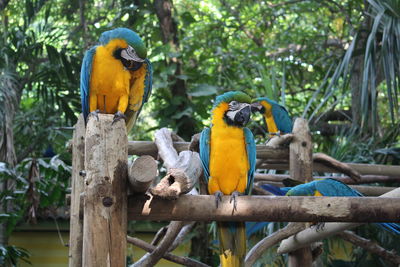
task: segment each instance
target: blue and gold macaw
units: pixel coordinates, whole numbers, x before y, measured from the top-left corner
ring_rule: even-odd
[[[241,194],[249,194],[251,190],[254,176],[256,157],[256,147],[253,135],[249,129],[244,127],[250,119],[251,109],[250,105],[251,101],[250,97],[244,93],[239,91],[231,91],[217,97],[212,112],[212,123],[211,128],[206,128],[201,132],[200,139],[200,156],[204,170],[204,176],[207,182],[208,188],[208,193],[216,195],[216,201],[217,207],[222,195],[231,195],[231,201],[233,200],[233,208],[236,208],[237,196]],[[221,266],[226,267],[244,266],[244,260],[246,252],[246,241],[245,226],[243,222],[217,222],[220,244],[220,256]]]
[[[127,131],[129,131],[133,126],[143,105],[148,99],[151,93],[152,83],[152,69],[150,61],[146,58],[147,54],[146,48],[141,38],[133,31],[126,28],[118,28],[102,33],[99,39],[99,45],[90,48],[86,53],[83,60],[81,71],[81,81],[80,85],[81,95],[82,110],[85,120],[90,113],[96,116],[99,112],[110,114],[114,114],[114,122],[122,118],[126,119]]]
[[[283,106],[272,100],[266,97],[261,97],[256,99],[256,102],[252,103],[252,110],[260,112],[263,116],[269,132],[270,137],[277,135],[290,133],[292,132],[293,124],[288,112]]]
[[[343,197],[364,197],[361,193],[356,190],[337,180],[328,178],[327,179],[315,180],[311,182],[303,184],[298,185],[294,187],[289,187],[279,188],[272,185],[262,185],[262,188],[270,192],[275,195],[298,196],[320,196]],[[386,230],[396,234],[400,234],[400,224],[394,223],[375,223]]]

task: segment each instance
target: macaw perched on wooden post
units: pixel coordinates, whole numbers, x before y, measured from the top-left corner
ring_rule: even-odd
[[[102,33],[99,39],[99,44],[89,49],[86,53],[84,57],[81,69],[81,81],[80,85],[82,109],[86,123],[88,114],[96,115],[99,113],[115,114],[113,123],[122,118],[126,119],[127,131],[129,131],[133,126],[143,105],[148,99],[151,93],[152,85],[152,69],[150,61],[146,58],[147,54],[146,48],[141,38],[132,30],[125,28],[117,28],[112,30]]]
[[[250,119],[251,111],[251,98],[243,92],[237,91],[231,91],[217,97],[212,112],[212,123],[211,128],[205,128],[202,132],[200,138],[200,156],[204,170],[204,174],[208,187],[208,193],[216,195],[216,202],[217,208],[222,195],[230,195],[233,202],[233,209],[236,209],[236,204],[238,195],[250,193],[252,186],[254,175],[256,159],[256,147],[253,135],[249,129],[244,127]],[[219,235],[221,267],[229,266],[231,267],[244,266],[244,260],[246,252],[246,241],[245,226],[244,222],[217,222]]]
[[[272,185],[266,184],[260,186],[266,190],[275,195],[298,196],[321,196],[344,197],[365,197],[360,192],[335,179],[327,178],[328,179],[315,180],[311,182],[297,185],[293,187],[288,187],[280,188]],[[388,231],[400,235],[400,224],[394,223],[374,223],[377,225]],[[295,183],[298,181],[294,181]]]
[[[256,99],[256,102],[252,103],[252,110],[260,112],[263,116],[267,126],[270,137],[283,134],[291,133],[293,128],[293,124],[288,112],[283,106],[272,100],[266,97],[261,97]]]

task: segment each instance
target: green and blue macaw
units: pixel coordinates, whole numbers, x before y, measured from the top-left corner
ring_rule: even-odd
[[[291,133],[293,128],[292,120],[287,110],[283,106],[272,100],[266,97],[261,97],[256,99],[256,101],[252,104],[252,108],[253,112],[256,111],[260,112],[263,116],[269,132],[270,137],[277,135]]]
[[[152,67],[150,61],[146,58],[147,54],[147,50],[141,38],[132,30],[125,28],[117,28],[112,30],[102,33],[99,39],[99,44],[89,49],[85,54],[81,69],[81,79],[80,84],[82,111],[86,122],[89,114],[97,115],[99,113],[115,114],[113,122],[122,118],[126,119],[127,131],[132,128],[138,116],[143,105],[148,99],[151,93],[152,85]]]
[[[200,155],[208,188],[208,193],[216,196],[216,201],[217,207],[222,195],[230,195],[233,202],[233,208],[236,208],[237,196],[241,194],[250,194],[253,182],[256,160],[256,147],[253,135],[249,129],[244,127],[250,119],[251,109],[250,104],[252,99],[243,92],[237,91],[231,91],[217,97],[212,112],[212,124],[210,128],[206,128],[201,132],[200,139]],[[244,266],[244,260],[246,252],[246,243],[245,224],[242,222],[217,222],[219,235],[221,267],[233,267]]]
[[[280,188],[272,185],[266,184],[262,185],[261,187],[266,190],[275,195],[298,196],[320,196],[343,197],[364,197],[361,193],[356,190],[337,180],[328,178],[327,179],[315,180],[311,182],[303,184],[298,185],[293,187],[286,187]],[[396,234],[400,234],[400,224],[394,223],[374,223],[377,225],[385,229],[386,230]]]

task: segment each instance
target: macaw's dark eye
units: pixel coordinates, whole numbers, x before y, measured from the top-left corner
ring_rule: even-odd
[[[131,71],[135,71],[139,69],[143,64],[143,62],[139,62],[131,60],[128,60],[124,58],[121,58],[122,63],[126,69],[130,70]]]
[[[229,104],[229,109],[231,110],[235,110],[239,108],[239,102],[235,101],[231,101]]]

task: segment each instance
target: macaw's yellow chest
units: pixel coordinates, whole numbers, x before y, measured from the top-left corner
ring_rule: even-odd
[[[209,194],[213,194],[217,191],[221,191],[225,195],[229,195],[236,191],[243,193],[245,192],[247,185],[247,175],[249,168],[248,160],[243,129],[226,125],[214,126],[211,128],[210,149],[210,174],[208,186]]]
[[[97,102],[95,109],[99,109],[101,112],[110,113],[114,113],[118,111],[125,112],[128,100],[131,76],[129,71],[125,69],[120,60],[113,57],[113,52],[109,47],[99,46],[96,50],[93,60],[89,95],[91,99],[91,103]],[[91,110],[94,108],[91,104]]]

